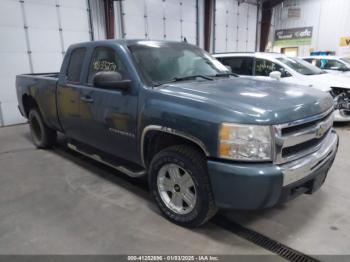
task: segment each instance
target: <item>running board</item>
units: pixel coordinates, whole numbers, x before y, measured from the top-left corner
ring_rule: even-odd
[[[115,165],[104,160],[98,155],[97,154],[93,154],[87,153],[79,149],[78,148],[77,146],[70,143],[68,143],[68,148],[94,160],[99,162],[112,168],[129,176],[135,178],[140,177],[146,174],[146,172],[144,171],[138,171],[136,172],[129,169],[123,166]]]

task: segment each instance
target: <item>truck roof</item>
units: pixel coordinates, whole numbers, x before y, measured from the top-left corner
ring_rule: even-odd
[[[146,44],[144,45],[155,43],[182,43],[186,44],[186,43],[186,42],[173,41],[163,40],[159,40],[131,39],[112,39],[108,40],[103,40],[93,41],[83,42],[71,45],[72,48],[87,46],[93,46],[107,44],[115,43],[121,45],[127,46],[137,44],[141,44],[139,45]],[[189,43],[187,43],[187,44],[191,44]]]

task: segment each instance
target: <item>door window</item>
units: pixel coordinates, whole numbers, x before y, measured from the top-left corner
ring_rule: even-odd
[[[126,68],[117,54],[116,51],[110,48],[102,47],[97,47],[94,52],[91,63],[90,64],[88,76],[88,80],[87,81],[89,85],[92,85],[94,75],[99,72],[104,71],[108,72],[112,71],[117,72],[121,74],[123,80],[128,79],[129,79],[129,77]]]
[[[306,60],[304,61],[308,62],[313,65],[320,68],[321,67],[321,63],[319,59],[307,58],[303,60]]]
[[[280,63],[284,64],[292,69],[298,73],[305,75],[317,75],[322,74],[325,72],[301,59],[297,58],[287,57],[279,57],[277,58],[276,58]]]
[[[78,83],[80,82],[80,78],[82,69],[82,67],[86,52],[86,49],[84,48],[78,48],[74,50],[73,50],[71,54],[69,63],[67,71],[67,79],[69,82]]]
[[[323,69],[340,69],[344,67],[345,67],[344,64],[336,60],[330,59],[321,59],[320,62],[320,68]]]
[[[269,76],[271,72],[276,71],[282,72],[281,73],[281,77],[287,77],[291,76],[289,72],[287,71],[281,66],[277,64],[267,60],[263,59],[256,59],[255,70],[255,75],[258,76]]]
[[[225,57],[221,58],[218,58],[220,62],[221,62],[225,65],[230,67],[232,72],[237,74],[240,75],[247,75],[251,76],[253,73],[253,58],[251,57]]]

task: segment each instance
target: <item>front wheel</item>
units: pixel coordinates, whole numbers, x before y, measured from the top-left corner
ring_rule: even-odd
[[[152,195],[164,215],[171,221],[177,224],[188,227],[196,227],[203,224],[216,214],[217,209],[215,205],[207,171],[205,157],[199,151],[192,147],[183,145],[178,145],[167,148],[158,153],[153,159],[150,166],[150,171],[149,182]]]

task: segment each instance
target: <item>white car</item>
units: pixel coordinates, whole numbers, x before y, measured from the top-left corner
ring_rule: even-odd
[[[326,71],[330,73],[338,74],[350,77],[350,59],[349,57],[329,56],[309,56],[307,57],[303,57],[302,59],[321,69]]]
[[[335,103],[335,121],[350,121],[350,78],[334,74],[330,74],[301,59],[290,57],[277,53],[226,53],[222,54],[214,54],[215,57],[226,66],[231,68],[232,72],[244,77],[252,77],[256,79],[265,79],[276,80],[301,85],[318,89],[329,93],[333,96]]]

